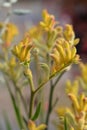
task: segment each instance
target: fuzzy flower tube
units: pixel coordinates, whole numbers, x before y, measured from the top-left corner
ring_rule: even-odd
[[[59,22],[55,20],[55,17],[47,12],[47,10],[43,10],[42,15],[42,19],[38,24],[33,27],[27,32],[25,34],[21,41],[16,44],[15,44],[12,48],[10,43],[12,42],[14,37],[18,32],[16,27],[12,24],[7,24],[6,29],[1,37],[2,41],[3,41],[1,47],[3,48],[5,55],[1,55],[1,52],[0,55],[0,69],[3,75],[4,75],[4,79],[8,89],[12,102],[16,117],[19,127],[20,130],[48,130],[49,126],[50,116],[56,105],[58,100],[58,98],[54,99],[54,91],[60,79],[61,77],[62,79],[63,74],[71,68],[72,64],[77,64],[80,62],[80,58],[78,54],[77,53],[76,45],[79,43],[79,39],[75,37],[75,32],[74,34],[73,26],[68,24],[64,26],[65,27],[60,26]],[[73,94],[69,92],[68,96],[69,96],[74,106],[77,116],[73,116],[71,120],[75,119],[81,126],[81,128],[83,128],[84,120],[82,124],[80,124],[80,121],[85,118],[86,106],[85,101],[86,103],[86,99],[84,94],[84,102],[81,94],[81,99],[77,99],[77,97]],[[42,100],[42,96],[44,93],[45,85],[49,82],[49,88],[48,105],[46,110],[44,107],[44,101]],[[25,94],[24,96],[24,91],[27,87],[28,99]],[[4,45],[3,47],[4,43],[8,46],[8,50]],[[3,28],[3,25],[1,23],[0,28]],[[39,125],[37,125],[38,120],[39,121]],[[81,101],[83,105],[81,107]],[[81,119],[76,119],[81,117]],[[14,30],[10,32],[10,30]],[[11,52],[9,55],[9,51]],[[81,110],[84,109],[84,111]],[[33,69],[32,67],[33,64]]]

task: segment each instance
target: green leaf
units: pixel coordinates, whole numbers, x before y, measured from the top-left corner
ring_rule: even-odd
[[[13,104],[13,106],[17,120],[20,128],[21,129],[25,128],[25,126],[22,115],[21,114],[20,110],[16,103],[16,100],[9,86],[9,83],[5,80],[7,85],[10,96]]]
[[[24,123],[19,109],[17,105],[16,106],[16,102],[15,99],[13,95],[11,95],[11,97],[13,104],[16,115],[17,119],[21,129],[24,128],[24,124],[23,126]]]
[[[6,130],[12,130],[10,122],[5,112],[4,114],[4,119],[6,127]]]
[[[39,115],[41,107],[41,102],[40,102],[37,107],[35,112],[32,118],[31,117],[31,121],[32,119],[33,121],[37,119]]]

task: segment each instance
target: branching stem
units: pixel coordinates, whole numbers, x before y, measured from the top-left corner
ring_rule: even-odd
[[[46,123],[45,121],[46,125],[48,126],[49,122],[50,115],[54,107],[53,105],[52,107],[53,98],[54,90],[57,84],[64,73],[66,71],[62,71],[56,80],[54,84],[53,85],[53,81],[51,79],[50,82],[50,89],[49,100],[48,104],[49,102],[48,107],[48,109],[46,119]],[[48,127],[46,129],[47,130],[48,130]]]

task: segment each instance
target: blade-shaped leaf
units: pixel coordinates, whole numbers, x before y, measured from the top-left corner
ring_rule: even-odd
[[[6,127],[6,130],[12,130],[12,129],[9,119],[6,114],[5,112],[4,115],[4,119]]]
[[[24,128],[24,124],[23,119],[21,115],[20,111],[17,105],[16,106],[16,102],[14,97],[11,93],[11,97],[14,108],[16,115],[17,119],[21,129]]]
[[[40,102],[37,107],[35,112],[32,118],[31,118],[33,121],[37,119],[39,115],[41,107],[41,102]]]
[[[16,100],[9,86],[9,84],[5,79],[8,89],[12,102],[13,106],[16,116],[20,129],[26,128],[25,127],[25,126],[22,116],[20,112],[20,110],[16,103]]]

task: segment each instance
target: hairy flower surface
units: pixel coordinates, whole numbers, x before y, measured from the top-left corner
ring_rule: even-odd
[[[86,101],[87,103],[87,98],[84,93],[79,94],[79,83],[77,79],[76,82],[75,80],[72,84],[69,80],[67,83],[66,90],[66,92],[68,95],[73,104],[75,110],[78,112],[84,111],[85,113],[87,110],[87,106]]]
[[[59,122],[60,120],[58,127],[59,125],[58,129],[59,127],[60,129],[61,130],[61,128],[63,129],[64,129],[64,118],[68,119],[67,120],[67,128],[69,128],[71,130],[72,127],[73,129],[74,130],[84,130],[87,126],[86,124],[87,120],[87,96],[86,98],[84,94],[82,94],[78,97],[77,97],[73,94],[70,93],[68,94],[71,100],[72,104],[72,108],[63,108],[65,107],[61,108],[58,108],[57,113],[59,117]],[[61,121],[62,118],[62,123]],[[59,126],[63,126],[61,127]]]
[[[79,39],[77,38],[75,38],[75,34],[72,25],[66,24],[64,28],[61,26],[59,24],[55,19],[55,17],[47,12],[45,9],[42,14],[42,18],[43,18],[41,22],[36,26],[30,29],[29,33],[33,39],[35,46],[39,49],[39,53],[41,57],[48,58],[51,52],[51,56],[53,60],[53,65],[52,70],[53,68],[54,73],[58,71],[67,67],[73,63],[75,63],[79,61],[79,55],[77,55],[77,51],[75,46],[79,43]]]
[[[47,56],[51,51],[58,37],[59,36],[60,36],[62,31],[62,27],[60,25],[59,27],[57,21],[55,21],[55,17],[54,16],[49,14],[45,9],[42,14],[42,18],[43,18],[41,22],[39,22],[39,24],[30,29],[29,32],[30,36],[32,37],[34,42],[36,46],[37,48],[38,46],[40,56],[43,57],[45,57],[46,59]]]
[[[54,73],[61,70],[66,68],[72,64],[74,63],[78,63],[79,59],[79,54],[78,56],[77,51],[75,46],[79,41],[78,39],[74,39],[75,36],[73,35],[75,35],[73,29],[71,25],[66,25],[66,27],[63,32],[63,36],[62,36],[59,38],[58,39],[56,42],[56,44],[55,44],[53,49],[50,55],[51,55],[51,56],[53,60],[53,64],[52,68]]]
[[[29,36],[25,36],[25,38],[18,44],[14,46],[12,51],[14,55],[18,58],[20,62],[29,62],[30,60],[30,51],[33,45],[32,42],[31,38]]]
[[[43,21],[40,22],[40,24],[43,28],[44,29],[47,31],[48,31],[54,28],[55,24],[55,17],[54,16],[49,14],[47,11],[48,10],[43,10],[42,17],[43,17]]]
[[[65,121],[65,117],[66,119],[66,123],[67,129],[74,130],[85,130],[86,127],[87,129],[86,121],[87,123],[87,98],[84,93],[79,94],[79,86],[78,81],[74,81],[72,84],[69,80],[66,87],[66,92],[68,96],[70,99],[72,106],[70,107],[59,107],[56,112],[57,113],[59,117],[59,121],[60,121],[58,126],[60,127],[57,127],[61,129],[60,130],[64,129],[65,125],[64,127],[65,123],[64,125]],[[61,121],[60,119],[62,119],[62,123]]]

